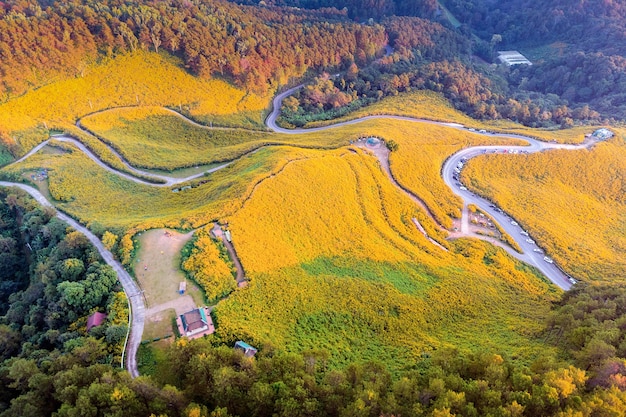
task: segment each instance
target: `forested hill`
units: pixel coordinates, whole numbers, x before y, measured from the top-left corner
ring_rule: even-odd
[[[435,17],[439,9],[437,0],[245,0],[240,3],[249,4],[265,4],[269,5],[297,7],[313,9],[333,7],[339,9],[344,9],[348,16],[356,20],[371,18],[381,18],[385,16],[397,15],[402,16],[416,16],[429,18]]]
[[[321,117],[343,114],[384,97],[417,88],[441,92],[459,109],[478,119],[508,118],[531,126],[570,126],[576,123],[607,123],[626,119],[626,60],[620,54],[626,48],[624,6],[616,3],[586,0],[569,9],[564,0],[531,8],[522,1],[509,2],[496,6],[485,0],[451,0],[446,3],[463,24],[459,29],[447,27],[439,5],[431,0],[346,0],[331,4],[326,0],[292,0],[262,1],[255,5],[243,5],[223,0],[119,0],[54,2],[47,0],[9,0],[0,3],[0,102],[7,101],[32,89],[67,77],[82,77],[92,64],[135,50],[166,51],[181,58],[189,71],[202,78],[221,77],[255,93],[268,94],[291,79],[324,72],[346,74],[342,79],[336,79],[331,96],[341,98],[312,110],[328,113]],[[494,69],[475,59],[474,54],[494,63],[497,49],[530,45],[546,47],[551,42],[553,52],[532,66]],[[391,55],[385,55],[387,43],[394,48]],[[315,8],[278,7],[271,4]],[[376,20],[361,23],[369,15]],[[394,14],[410,17],[382,17]]]
[[[445,3],[462,23],[468,25],[483,39],[489,40],[493,34],[500,34],[504,46],[530,41],[544,43],[559,41],[573,44],[574,48],[588,52],[601,51],[607,55],[626,55],[626,3],[618,0],[582,0],[578,1],[560,0],[546,2],[526,0],[501,1],[493,0],[446,0]]]
[[[583,0],[579,1],[559,0],[545,2],[525,0],[516,0],[503,2],[492,0],[446,0],[445,4],[464,26],[490,45],[492,49],[517,49],[535,51],[535,65],[529,67],[519,66],[508,76],[509,85],[518,90],[557,95],[570,107],[579,107],[583,114],[590,110],[579,106],[589,105],[592,110],[613,118],[623,120],[626,116],[626,3],[622,1],[606,0]],[[488,55],[487,51],[483,50],[482,56]],[[536,52],[543,48],[543,53]]]
[[[139,49],[165,50],[182,57],[190,70],[201,77],[217,75],[232,79],[236,84],[263,93],[272,85],[293,76],[300,76],[308,69],[334,68],[354,60],[362,63],[382,53],[386,40],[384,29],[377,25],[361,25],[349,21],[338,11],[303,11],[240,6],[222,1],[169,0],[119,1],[115,0],[91,1],[46,2],[9,0],[0,4],[0,102],[19,95],[30,89],[66,76],[81,76],[88,64],[102,57]]]

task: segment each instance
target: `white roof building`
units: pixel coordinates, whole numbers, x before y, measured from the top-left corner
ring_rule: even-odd
[[[498,51],[498,59],[504,64],[508,66],[519,65],[533,65],[530,61],[520,53],[517,51]]]

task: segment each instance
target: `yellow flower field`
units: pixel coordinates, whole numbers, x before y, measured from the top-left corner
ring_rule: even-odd
[[[251,194],[255,184],[280,169],[292,155],[301,155],[299,151],[286,148],[264,149],[240,160],[226,168],[194,182],[198,186],[175,193],[169,188],[161,188],[135,183],[104,170],[71,145],[65,145],[70,152],[62,154],[48,154],[38,153],[19,164],[3,168],[8,173],[19,173],[42,167],[49,170],[49,189],[56,205],[85,224],[96,221],[108,228],[121,228],[130,232],[158,227],[195,228],[209,223],[212,219],[224,216],[238,209],[246,197]]]
[[[458,123],[478,129],[484,129],[499,132],[520,134],[548,141],[554,140],[560,143],[581,143],[584,139],[584,135],[596,129],[597,127],[580,126],[568,129],[557,130],[553,129],[535,129],[507,120],[482,121],[474,119],[455,109],[441,94],[427,90],[417,90],[393,96],[386,97],[379,101],[335,120],[314,122],[307,124],[308,127],[331,125],[339,121],[350,120],[369,115],[394,115],[412,117],[445,122]]]
[[[195,238],[194,246],[189,257],[183,262],[182,268],[187,271],[195,282],[203,289],[208,300],[216,300],[228,294],[236,288],[236,283],[232,264],[226,263],[225,256],[220,251],[218,244],[211,237],[209,232],[213,224],[209,225],[200,229],[195,232]]]
[[[83,77],[59,81],[29,92],[0,106],[0,128],[19,138],[19,133],[35,127],[72,124],[80,117],[100,110],[122,106],[168,106],[179,107],[194,117],[215,117],[221,124],[238,125],[246,118],[249,127],[260,127],[264,111],[268,107],[270,97],[261,98],[251,93],[246,93],[221,80],[214,79],[206,81],[191,75],[183,69],[179,59],[163,54],[138,51],[132,54],[118,56],[86,69]],[[24,153],[46,137],[35,137],[19,143]],[[228,122],[232,116],[236,123]],[[242,120],[242,114],[248,115]]]
[[[469,184],[479,192],[486,195],[522,222],[524,226],[545,248],[550,256],[577,278],[599,280],[623,280],[626,263],[623,254],[626,250],[626,162],[625,129],[617,130],[618,136],[607,143],[597,144],[591,151],[552,151],[527,155],[486,155],[471,161],[463,174]]]
[[[540,328],[537,324],[555,295],[555,291],[526,268],[521,268],[501,250],[478,241],[462,240],[451,244],[451,252],[446,252],[429,243],[409,220],[420,210],[391,184],[372,158],[361,153],[342,149],[291,161],[280,173],[261,182],[239,211],[227,218],[238,253],[251,282],[249,287],[235,292],[216,307],[218,334],[226,340],[244,338],[260,345],[270,344],[297,351],[313,348],[328,348],[334,361],[378,359],[398,370],[407,358],[416,358],[424,352],[450,345],[471,349],[488,347],[529,358],[540,344],[534,337]],[[498,328],[497,334],[486,330]]]

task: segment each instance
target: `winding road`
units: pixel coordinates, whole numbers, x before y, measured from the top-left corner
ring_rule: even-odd
[[[41,206],[54,208],[56,212],[56,217],[68,224],[78,231],[84,234],[88,239],[96,248],[106,263],[110,265],[115,271],[129,301],[131,307],[130,316],[132,319],[132,324],[128,335],[125,342],[125,348],[122,354],[122,362],[125,362],[127,368],[131,376],[135,377],[139,375],[137,368],[136,353],[141,341],[144,326],[145,312],[145,306],[141,292],[133,279],[127,271],[113,257],[112,253],[104,247],[101,241],[88,229],[67,215],[57,210],[39,191],[32,187],[25,184],[0,181],[0,186],[18,188],[30,194]],[[124,351],[126,356],[124,361]]]
[[[266,125],[273,131],[285,134],[299,134],[314,131],[321,131],[375,119],[389,119],[437,125],[464,131],[469,133],[491,137],[518,139],[528,142],[529,146],[477,146],[464,149],[450,156],[444,164],[441,173],[445,183],[450,187],[455,194],[462,198],[464,206],[462,224],[467,225],[461,229],[461,235],[475,237],[494,243],[493,239],[469,233],[466,208],[468,204],[473,204],[496,220],[504,231],[521,247],[524,253],[520,253],[505,245],[501,245],[510,255],[535,267],[556,285],[565,290],[569,290],[575,281],[561,270],[551,259],[546,257],[542,250],[536,246],[533,239],[523,230],[519,227],[517,222],[499,208],[494,206],[489,200],[476,195],[464,187],[454,179],[455,169],[459,167],[459,162],[465,162],[470,159],[488,152],[519,152],[530,153],[539,152],[551,149],[567,149],[571,150],[584,149],[591,147],[595,142],[591,140],[579,145],[547,143],[530,137],[516,134],[485,132],[466,127],[462,124],[441,122],[404,116],[382,115],[367,116],[327,126],[305,129],[288,129],[282,128],[276,124],[283,99],[300,89],[301,85],[289,89],[276,96],[273,101],[273,109],[266,119]],[[438,224],[426,206],[419,198],[403,187],[395,180],[389,167],[388,158],[388,153],[372,152],[380,160],[381,165],[388,175],[392,183],[424,209],[437,224]],[[429,238],[436,246],[441,245]],[[423,230],[417,223],[418,229]]]
[[[497,221],[505,232],[509,234],[525,252],[519,253],[505,245],[499,245],[506,249],[509,254],[537,268],[556,285],[565,290],[571,288],[573,279],[569,277],[554,263],[547,261],[529,236],[521,234],[522,230],[513,219],[486,199],[473,194],[454,179],[459,163],[487,152],[522,151],[527,153],[538,152],[550,149],[583,149],[591,146],[596,142],[591,141],[578,145],[556,144],[543,142],[530,137],[514,134],[479,132],[456,123],[449,123],[402,116],[383,115],[367,116],[322,127],[306,129],[286,129],[279,127],[276,123],[280,110],[282,100],[302,87],[300,84],[277,95],[273,101],[273,109],[266,119],[266,124],[269,130],[284,134],[299,134],[314,131],[322,131],[375,119],[389,119],[437,125],[470,132],[479,135],[519,139],[527,141],[529,146],[479,146],[466,148],[450,156],[444,164],[441,172],[444,182],[463,200],[464,210],[463,224],[467,225],[466,204],[474,204]],[[123,354],[123,361],[132,377],[138,376],[136,353],[142,338],[146,309],[141,290],[129,274],[103,245],[99,239],[85,227],[57,209],[56,216],[84,234],[98,250],[105,261],[115,270],[127,296],[131,308],[129,332]],[[151,173],[132,167],[118,152],[106,145],[120,160],[129,171],[143,178],[138,178],[128,173],[119,171],[102,161],[81,142],[67,135],[56,135],[38,145],[12,164],[18,163],[28,158],[40,150],[52,140],[69,143],[77,147],[102,168],[128,180],[141,184],[158,187],[170,187],[200,177],[228,166],[232,162],[228,162],[204,172],[184,178],[175,178]],[[437,224],[426,205],[416,196],[399,184],[395,179],[389,167],[388,152],[373,152],[393,184],[424,209]],[[55,208],[39,191],[25,184],[0,181],[0,186],[20,188],[31,195],[40,205]],[[494,243],[492,239],[471,234],[464,225],[460,235],[477,237]],[[428,236],[419,223],[414,219],[416,225],[433,244],[446,251],[446,249]],[[172,110],[168,109],[191,123],[206,128],[210,127],[201,125]],[[243,270],[239,264],[238,270],[241,275],[237,279],[238,283],[243,280]],[[227,244],[227,248],[232,251],[233,259],[237,259],[233,246]],[[79,120],[76,125],[87,134],[94,136],[82,127]],[[156,182],[150,182],[144,178],[151,178]]]

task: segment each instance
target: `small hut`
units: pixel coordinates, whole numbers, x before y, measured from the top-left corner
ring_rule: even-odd
[[[237,341],[235,344],[234,348],[237,350],[241,350],[243,353],[245,357],[254,357],[258,350],[245,342],[241,341]]]
[[[94,313],[88,317],[87,324],[86,328],[88,333],[93,327],[96,327],[102,324],[106,320],[107,316],[106,314],[100,312],[96,312]]]

